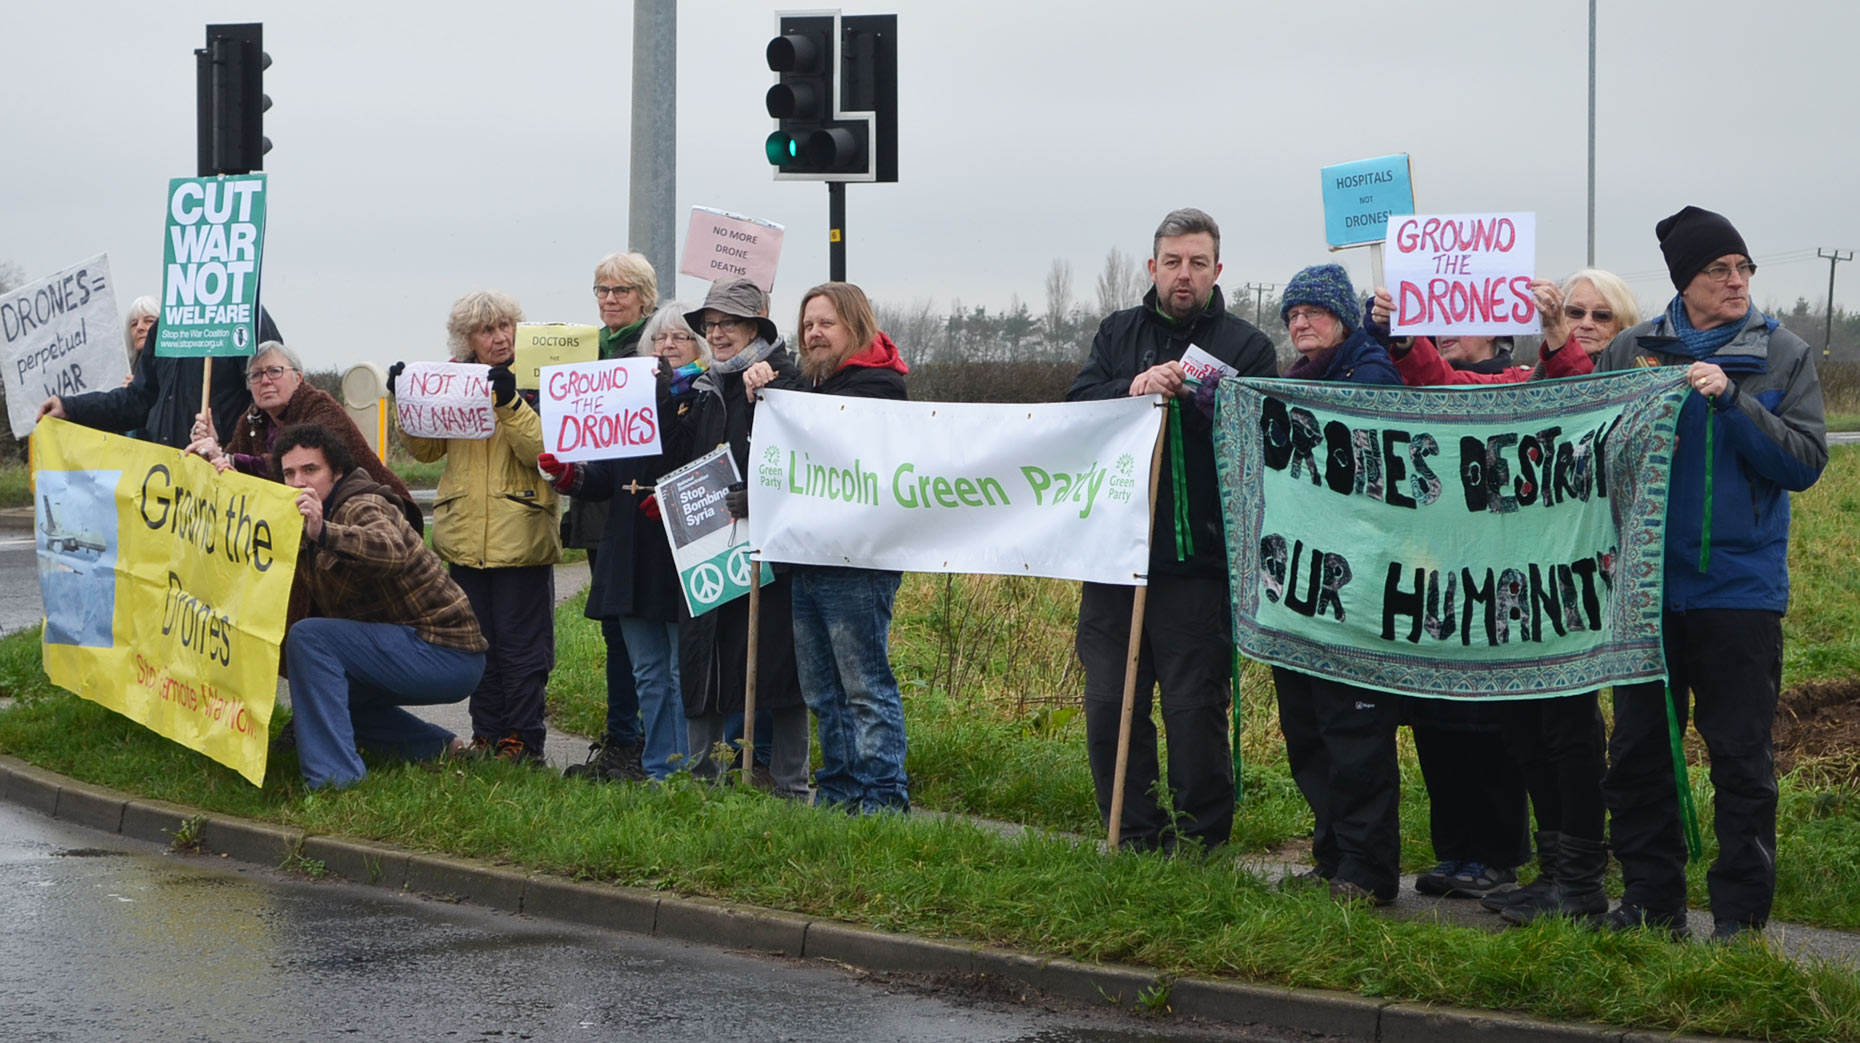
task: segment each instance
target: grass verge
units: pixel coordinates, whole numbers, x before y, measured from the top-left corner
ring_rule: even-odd
[[[33,505],[29,469],[23,464],[7,463],[0,465],[0,508],[8,508]]]

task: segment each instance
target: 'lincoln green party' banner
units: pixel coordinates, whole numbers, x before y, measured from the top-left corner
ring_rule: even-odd
[[[1385,692],[1457,699],[1498,699],[1571,695],[1611,684],[1664,677],[1660,635],[1665,507],[1676,418],[1689,389],[1679,368],[1478,389],[1406,389],[1260,379],[1224,380],[1220,389],[1216,433],[1237,642],[1243,655],[1275,665]]]

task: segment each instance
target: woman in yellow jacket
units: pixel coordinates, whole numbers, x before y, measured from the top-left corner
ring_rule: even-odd
[[[544,739],[544,690],[554,663],[553,568],[561,553],[556,492],[535,465],[542,448],[542,428],[532,392],[518,393],[512,369],[515,324],[523,319],[520,307],[510,296],[492,290],[468,294],[453,305],[446,328],[454,361],[489,364],[496,428],[490,439],[404,438],[410,454],[423,462],[446,458],[434,507],[433,545],[468,598],[489,646],[483,680],[469,699],[475,746],[509,759],[542,759]]]

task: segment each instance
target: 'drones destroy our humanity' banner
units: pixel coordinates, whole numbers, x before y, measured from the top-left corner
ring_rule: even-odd
[[[1401,694],[1472,699],[1558,696],[1665,675],[1660,638],[1665,503],[1674,426],[1688,386],[1675,368],[1469,391],[1382,388],[1267,380],[1229,380],[1220,387],[1216,437],[1238,646],[1250,658],[1313,675]]]
[[[35,533],[46,622],[43,633],[43,664],[51,681],[232,768],[256,785],[263,783],[281,640],[303,523],[291,487],[229,471],[222,475],[198,456],[48,418],[34,433]]]
[[[1131,585],[1143,584],[1148,563],[1149,467],[1163,413],[1155,396],[1101,402],[1025,405],[952,404],[858,399],[768,390],[755,418],[749,478],[751,540],[762,560],[912,571],[1033,575]]]

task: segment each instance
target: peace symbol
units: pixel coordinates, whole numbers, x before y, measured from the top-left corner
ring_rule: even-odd
[[[713,602],[721,595],[723,588],[723,574],[714,563],[706,562],[697,566],[693,571],[691,579],[691,589],[694,599],[703,603]]]

